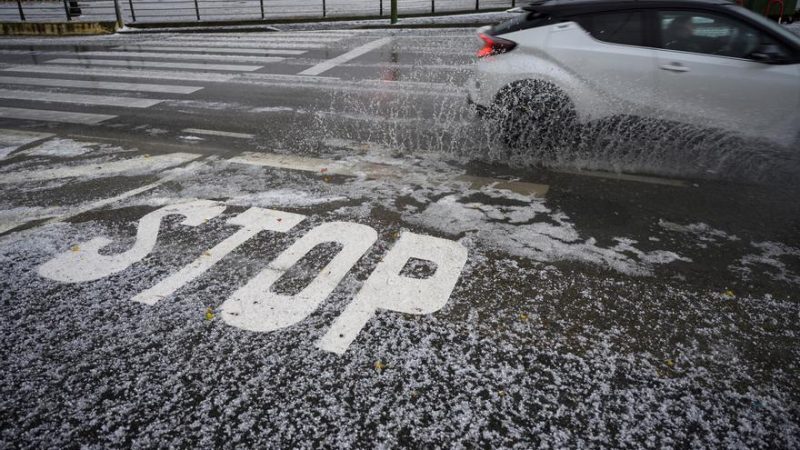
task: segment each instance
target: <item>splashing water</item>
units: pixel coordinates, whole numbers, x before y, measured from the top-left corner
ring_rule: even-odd
[[[412,68],[397,69],[393,63],[387,63],[385,74],[389,81],[375,85],[379,88],[363,92],[343,90],[331,93],[329,109],[313,111],[311,130],[303,126],[302,147],[308,151],[320,151],[331,137],[390,148],[397,154],[414,155],[438,153],[463,162],[480,161],[520,167],[537,166],[550,168],[585,169],[695,178],[730,179],[749,182],[800,186],[800,149],[745,138],[729,133],[681,124],[630,117],[618,117],[574,126],[569,134],[555,142],[534,136],[522,146],[507,145],[496,120],[479,118],[466,101],[466,91],[463,86],[471,71],[470,65],[448,66],[434,49]],[[462,45],[462,53],[473,50],[470,42]]]

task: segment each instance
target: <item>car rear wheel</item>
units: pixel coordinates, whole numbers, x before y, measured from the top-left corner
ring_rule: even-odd
[[[529,80],[510,85],[502,89],[496,97],[494,116],[497,120],[501,138],[505,144],[514,149],[552,149],[569,144],[575,133],[577,117],[574,106],[567,95],[552,83],[536,80]]]

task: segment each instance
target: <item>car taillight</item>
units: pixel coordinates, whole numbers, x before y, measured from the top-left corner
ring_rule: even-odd
[[[512,41],[483,33],[478,33],[479,38],[484,41],[484,45],[477,53],[477,57],[481,58],[489,56],[508,52],[515,48],[517,44]]]

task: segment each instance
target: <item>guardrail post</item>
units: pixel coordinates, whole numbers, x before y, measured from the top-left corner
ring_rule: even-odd
[[[129,0],[129,4],[132,21],[132,22],[136,22],[136,18],[133,4],[133,0]]]
[[[397,0],[391,0],[390,15],[390,23],[392,24],[396,24],[398,20],[398,13]]]
[[[322,17],[325,18],[326,16],[326,0],[322,0]]]
[[[261,18],[263,21],[265,18],[264,5],[264,1],[262,0],[260,0],[260,4]]]
[[[194,2],[196,14],[197,21],[200,21],[200,17],[199,10],[198,0],[194,0]]]
[[[21,5],[21,0],[17,0],[17,4],[21,21],[25,21],[26,20],[25,17],[23,10],[22,3]]]
[[[476,0],[475,5],[475,10],[478,11],[479,11],[479,1],[481,0]]]
[[[434,14],[435,12],[435,0],[431,0],[431,13]]]
[[[512,8],[514,8],[516,3],[516,0],[512,0]]]
[[[63,0],[64,7],[67,21],[71,21],[70,8],[69,10],[68,0]]]
[[[382,17],[383,15],[383,0],[379,0],[379,17]]]
[[[124,26],[120,7],[119,2],[119,0],[114,0],[114,9],[116,18],[117,28],[120,28]]]

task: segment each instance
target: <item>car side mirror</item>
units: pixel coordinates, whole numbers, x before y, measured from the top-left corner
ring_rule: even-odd
[[[756,50],[750,54],[750,58],[758,62],[769,64],[779,63],[785,61],[786,56],[779,46],[771,43],[769,44],[760,44]]]

